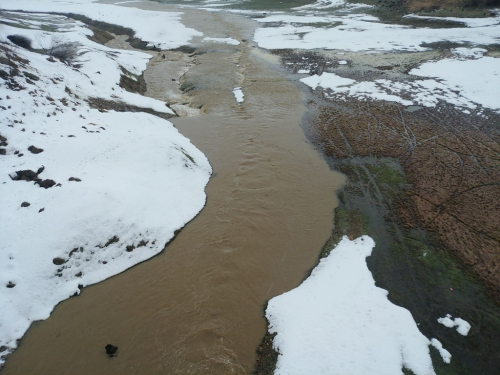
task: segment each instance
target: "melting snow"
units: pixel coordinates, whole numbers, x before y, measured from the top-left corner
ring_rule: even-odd
[[[241,43],[235,39],[231,38],[219,38],[205,37],[202,41],[208,42],[212,42],[225,44],[234,45],[238,45]]]
[[[291,291],[270,300],[266,312],[270,325],[269,331],[277,334],[274,339],[274,347],[280,352],[275,374],[301,374],[400,375],[404,366],[418,375],[427,375],[434,374],[429,351],[430,341],[420,333],[409,311],[393,304],[387,298],[387,291],[376,286],[365,260],[371,253],[374,243],[370,237],[365,236],[352,241],[345,237],[327,258],[322,259],[311,275],[298,287]]]
[[[495,110],[500,110],[500,59],[491,57],[477,57],[476,53],[476,59],[468,59],[464,60],[458,59],[446,59],[430,62],[426,62],[419,67],[410,71],[411,75],[427,77],[434,77],[438,79],[447,87],[451,90],[460,91],[460,95],[471,102],[478,103],[488,108]],[[459,51],[463,55],[464,51]]]
[[[383,79],[379,79],[372,82],[358,82],[352,79],[344,78],[332,73],[326,72],[319,76],[315,75],[299,80],[315,90],[318,86],[330,90],[326,95],[332,98],[354,97],[358,99],[370,99],[397,102],[403,105],[419,105],[427,107],[434,107],[441,101],[460,107],[467,113],[465,108],[476,109],[478,104],[496,111],[500,111],[500,59],[479,56],[482,50],[478,49],[469,50],[464,48],[454,52],[458,54],[458,58],[444,59],[438,61],[428,62],[410,71],[410,75],[436,78],[422,79],[405,82],[400,82]],[[467,71],[466,75],[460,73]],[[473,59],[469,59],[472,55]]]
[[[451,357],[451,355],[447,350],[443,348],[442,343],[438,340],[434,338],[432,339],[431,340],[431,345],[436,348],[439,352],[442,358],[445,363],[450,363],[452,355]]]
[[[468,27],[435,29],[427,28],[417,28],[401,25],[379,23],[377,18],[367,15],[313,15],[309,13],[302,15],[271,15],[264,18],[259,18],[255,20],[267,25],[256,30],[254,39],[260,47],[270,49],[317,49],[322,48],[352,51],[392,51],[396,50],[405,51],[422,51],[430,49],[423,44],[445,41],[458,43],[485,44],[494,44],[500,42],[500,16],[467,22]],[[315,27],[302,24],[313,24],[315,23],[330,23],[332,27]]]
[[[176,48],[189,42],[192,37],[204,35],[202,33],[190,28],[185,27],[180,21],[182,13],[178,12],[161,12],[147,11],[131,7],[123,7],[110,4],[103,4],[93,3],[97,0],[68,0],[64,1],[46,0],[2,0],[2,8],[10,10],[19,10],[41,12],[75,13],[85,15],[91,19],[134,29],[137,37],[154,45],[162,49],[167,49]],[[90,7],[88,3],[92,3]]]
[[[233,89],[233,93],[238,103],[242,103],[244,100],[244,95],[240,87],[236,87],[238,88]]]
[[[466,321],[458,317],[452,320],[452,315],[448,314],[443,318],[439,318],[437,321],[441,324],[449,328],[457,327],[456,329],[458,333],[464,336],[467,336],[471,328],[471,325]]]

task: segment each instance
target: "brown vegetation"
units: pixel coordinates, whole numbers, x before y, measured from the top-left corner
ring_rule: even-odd
[[[494,114],[487,120],[477,116],[468,116],[448,106],[439,111],[423,109],[414,113],[405,112],[403,108],[396,104],[380,102],[352,102],[318,108],[320,115],[309,130],[315,143],[319,144],[327,155],[339,159],[355,156],[388,157],[398,160],[405,169],[411,188],[405,192],[398,206],[399,216],[407,227],[420,226],[435,234],[436,239],[447,248],[485,284],[496,298],[500,301],[500,133],[496,125],[500,124],[500,117]]]
[[[425,10],[446,9],[456,8],[477,7],[486,7],[495,6],[500,4],[500,0],[407,0],[406,4],[409,10],[413,12]]]

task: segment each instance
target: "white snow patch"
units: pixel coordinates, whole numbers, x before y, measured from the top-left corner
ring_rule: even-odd
[[[460,43],[469,43],[479,45],[495,44],[500,42],[500,16],[476,22],[468,22],[469,27],[436,29],[412,27],[401,25],[380,23],[378,19],[372,16],[364,15],[313,15],[308,13],[303,15],[272,15],[255,20],[261,23],[276,23],[276,25],[270,25],[257,29],[254,35],[254,39],[260,47],[268,49],[281,49],[285,48],[296,49],[337,49],[349,51],[391,51],[395,50],[408,51],[422,51],[430,49],[421,44],[445,41]],[[314,27],[310,25],[316,23],[331,23],[332,27]]]
[[[487,51],[486,49],[478,48],[467,48],[462,47],[458,48],[455,48],[451,50],[452,52],[460,57],[469,58],[479,58],[483,56]]]
[[[275,374],[301,374],[400,375],[404,366],[418,375],[434,374],[429,351],[430,341],[420,333],[409,311],[393,304],[387,298],[387,291],[377,287],[366,264],[366,257],[370,256],[374,243],[370,237],[364,236],[353,241],[345,237],[327,258],[322,259],[311,275],[299,287],[270,300],[266,312],[266,316],[270,324],[269,333],[277,333],[274,339],[274,347],[279,353]]]
[[[206,37],[201,41],[208,42],[212,42],[225,44],[234,45],[238,45],[241,43],[237,40],[232,38],[220,38]]]
[[[351,85],[357,82],[355,80],[341,77],[333,73],[328,73],[326,72],[319,76],[315,75],[301,79],[300,81],[314,89],[319,86],[325,88],[329,88],[334,89],[339,87]]]
[[[431,341],[431,345],[436,348],[439,352],[442,358],[445,363],[450,363],[452,355],[451,357],[451,355],[447,350],[443,348],[442,343],[438,340],[434,338],[432,338]]]
[[[9,10],[19,10],[41,12],[75,13],[84,15],[92,19],[131,28],[136,32],[135,36],[153,45],[162,49],[167,49],[176,48],[182,45],[188,44],[192,37],[204,35],[202,33],[190,28],[185,27],[180,21],[182,13],[178,12],[150,11],[143,10],[132,7],[124,7],[111,4],[102,4],[94,3],[93,0],[68,0],[64,1],[50,0],[2,0],[2,9]]]
[[[434,77],[442,81],[443,84],[452,89],[460,91],[460,95],[472,102],[478,103],[488,108],[495,110],[500,110],[500,58],[486,57],[481,57],[471,60],[445,59],[433,62],[426,62],[419,67],[410,71],[411,75],[430,77]]]
[[[308,69],[301,69],[296,73],[301,74],[309,74],[310,72],[310,70]]]
[[[319,86],[325,89],[331,90],[331,96],[327,92],[325,96],[332,98],[336,98],[355,97],[362,100],[365,99],[383,100],[395,102],[398,102],[404,105],[413,105],[412,101],[405,100],[398,96],[390,94],[384,90],[382,85],[379,85],[375,82],[358,82],[352,79],[344,78],[332,73],[324,72],[321,76],[315,75],[301,79],[299,80],[302,82],[314,89],[315,89]]]
[[[338,63],[340,65],[345,65],[349,63],[345,60],[339,60]]]
[[[242,103],[244,100],[244,95],[240,87],[236,87],[238,88],[233,89],[233,93],[238,103]]]
[[[467,336],[471,328],[471,325],[466,321],[458,317],[452,320],[452,315],[448,314],[443,318],[439,318],[437,321],[441,324],[449,328],[457,327],[457,332],[463,336]]]
[[[296,10],[323,9],[341,7],[345,5],[345,0],[319,0],[314,3],[305,5],[303,6],[292,8],[292,9]]]
[[[482,27],[496,25],[500,25],[500,18],[498,17],[472,18],[450,17],[421,16],[413,14],[403,16],[403,18],[411,18],[431,20],[435,20],[449,22],[455,22],[462,23],[470,27]]]
[[[373,81],[360,82],[331,73],[324,72],[321,76],[315,75],[299,80],[314,89],[319,86],[327,90],[325,95],[330,98],[340,99],[350,97],[361,99],[385,100],[399,103],[403,105],[420,105],[426,107],[434,107],[441,101],[460,107],[466,113],[467,109],[477,109],[477,103],[493,110],[500,110],[500,60],[492,57],[479,57],[475,59],[445,59],[435,62],[428,62],[410,71],[411,75],[433,78],[402,82],[380,79]],[[468,75],[462,74],[466,70]]]

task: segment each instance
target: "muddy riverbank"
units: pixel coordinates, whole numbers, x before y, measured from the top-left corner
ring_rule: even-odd
[[[344,234],[352,239],[367,233],[375,239],[376,247],[367,262],[378,286],[389,291],[389,300],[409,310],[425,336],[438,338],[454,357],[450,364],[444,364],[436,350],[431,350],[436,374],[495,374],[500,364],[499,348],[497,338],[500,333],[500,315],[498,307],[498,243],[497,239],[499,211],[496,203],[500,194],[498,185],[499,115],[491,112],[487,116],[467,115],[450,105],[440,104],[437,108],[403,107],[398,104],[371,100],[331,100],[319,89],[313,91],[298,83],[308,94],[308,114],[303,126],[308,138],[321,150],[332,169],[340,171],[347,176],[346,184],[339,193],[340,202],[335,214],[335,228],[321,255],[326,255]],[[292,72],[291,79],[297,80],[296,71],[310,66],[319,71],[341,71],[343,76],[356,79],[396,77],[404,73],[419,60],[444,52],[433,51],[397,58],[390,55],[372,57],[354,53],[341,55],[351,66],[342,70],[336,65],[334,52],[277,51],[285,68]],[[471,323],[473,329],[465,338],[437,323],[436,319],[448,313],[461,317]],[[263,341],[260,348],[264,355],[262,362],[274,356]],[[258,373],[266,374],[273,365],[272,361]]]
[[[210,160],[214,173],[207,190],[207,205],[161,254],[117,276],[83,290],[81,294],[58,305],[48,320],[34,323],[2,371],[6,374],[34,373],[103,374],[135,373],[139,374],[170,373],[194,374],[251,373],[255,360],[255,349],[266,331],[261,309],[266,301],[298,285],[315,262],[319,251],[331,232],[333,211],[336,205],[335,192],[343,182],[342,175],[330,171],[326,163],[307,141],[299,125],[305,110],[302,93],[271,65],[265,54],[257,53],[250,42],[254,26],[252,22],[236,16],[185,9],[182,22],[215,38],[230,37],[240,42],[238,46],[203,42],[201,37],[193,42],[195,60],[185,73],[177,60],[175,70],[184,73],[180,84],[189,88],[188,96],[179,104],[205,112],[204,116],[177,118],[174,122],[179,131],[190,139]],[[103,350],[107,344],[118,345],[118,357],[108,358]],[[244,102],[237,104],[232,89],[242,87]],[[138,3],[133,5],[162,11],[163,4]],[[153,79],[171,81],[180,78],[169,74],[162,77],[157,70]],[[150,88],[159,82],[149,82],[148,71],[144,76]]]

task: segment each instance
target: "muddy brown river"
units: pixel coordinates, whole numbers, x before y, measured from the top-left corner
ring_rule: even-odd
[[[199,49],[194,62],[184,61],[189,69],[180,81],[192,88],[183,99],[194,108],[199,108],[203,115],[173,119],[175,126],[206,154],[213,167],[213,175],[206,189],[208,202],[204,208],[159,255],[99,284],[85,288],[79,297],[72,298],[58,305],[48,320],[34,323],[2,370],[4,374],[250,374],[255,361],[255,350],[265,332],[263,307],[267,300],[297,286],[315,264],[321,249],[331,232],[336,189],[343,183],[342,175],[332,172],[319,154],[307,141],[299,125],[305,110],[302,93],[273,66],[273,59],[252,45],[253,22],[239,16],[185,9],[183,22],[211,37],[229,37],[242,41],[239,46],[202,42],[200,37],[192,42]],[[154,58],[147,71],[148,95],[161,98],[166,94],[162,82],[172,82],[174,72],[183,70],[178,61],[169,68],[166,62]],[[119,355],[111,360],[105,355],[104,346],[109,343],[119,346]],[[131,5],[155,10],[172,9],[157,3],[136,3]],[[238,86],[243,87],[244,102],[238,105],[231,91]]]

